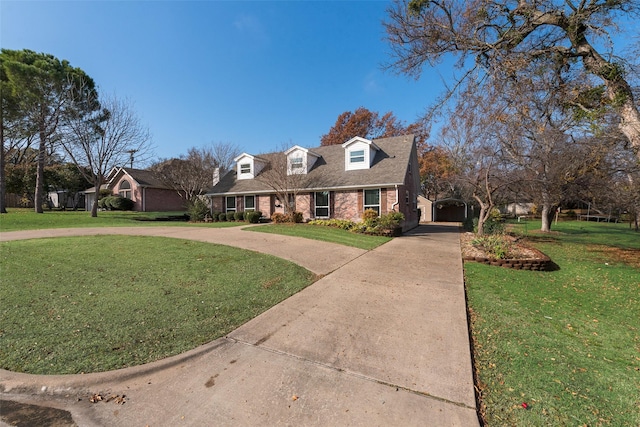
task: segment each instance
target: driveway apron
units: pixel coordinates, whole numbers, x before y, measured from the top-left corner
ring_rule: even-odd
[[[118,234],[160,235],[229,244],[280,256],[298,263],[325,277],[220,339],[186,353],[151,364],[111,372],[68,376],[37,376],[0,371],[0,398],[58,408],[70,412],[76,425],[116,426],[240,425],[469,426],[479,425],[476,413],[458,227],[424,225],[369,252],[323,242],[229,229],[201,229],[181,227],[118,229]],[[96,393],[102,396],[126,396],[124,405],[120,399],[90,403],[88,397]],[[0,239],[11,240],[7,232]]]

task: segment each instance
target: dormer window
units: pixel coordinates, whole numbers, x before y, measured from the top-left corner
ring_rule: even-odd
[[[290,175],[306,174],[310,171],[320,155],[300,146],[296,145],[283,152],[287,158],[287,174]]]
[[[363,150],[353,150],[355,151],[350,151],[350,163],[361,163],[365,161],[365,151]]]
[[[302,169],[304,165],[303,164],[303,158],[301,157],[295,157],[290,159],[290,163],[292,171],[293,170]]]
[[[345,152],[345,170],[357,170],[368,169],[373,165],[376,154],[381,149],[371,141],[360,137],[355,137],[341,145]]]
[[[237,172],[237,180],[251,179],[255,178],[263,169],[266,164],[267,164],[266,160],[260,158],[246,153],[244,153],[234,158],[234,161],[237,162],[236,168]]]

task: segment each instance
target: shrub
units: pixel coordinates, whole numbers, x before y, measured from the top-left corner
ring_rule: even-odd
[[[389,232],[394,230],[400,226],[401,222],[405,219],[404,215],[400,212],[391,212],[379,217],[377,227],[379,228],[384,232]]]
[[[130,199],[124,197],[118,196],[113,196],[110,200],[110,205],[112,210],[127,211],[134,209],[134,202]]]
[[[245,219],[250,223],[259,223],[262,213],[258,211],[250,211],[245,213]]]
[[[378,214],[375,210],[371,209],[368,209],[363,212],[362,217],[362,221],[366,226],[370,227],[374,227],[376,224],[378,220]]]
[[[195,198],[187,203],[187,213],[191,221],[197,222],[204,221],[205,216],[209,214],[209,208],[206,202],[200,198]]]
[[[509,256],[511,249],[511,242],[502,234],[492,234],[494,235],[481,236],[474,238],[471,243],[498,259],[503,259]]]
[[[112,204],[111,204],[115,196],[111,195],[111,196],[104,197],[104,198],[100,200],[104,209],[111,210],[112,208]]]
[[[223,222],[226,221],[227,221],[227,217],[226,213],[223,212],[218,215],[218,220]]]
[[[290,222],[298,223],[302,223],[303,221],[303,216],[302,212],[295,211],[290,214],[289,213],[289,218]]]
[[[107,189],[100,189],[99,192],[99,200],[104,198],[106,197],[113,196],[113,194],[111,190]]]
[[[321,219],[317,220],[313,220],[308,223],[314,225],[318,225],[325,226],[347,230],[352,230],[357,225],[353,221],[338,219]]]
[[[215,221],[219,221],[220,212],[214,212],[212,215],[212,219],[215,223]]]
[[[244,221],[245,219],[245,212],[241,211],[237,212],[235,212],[234,217],[235,221]]]
[[[485,234],[499,234],[504,232],[505,226],[504,222],[498,209],[492,209],[488,218],[485,222],[483,227]]]
[[[287,216],[281,213],[275,213],[271,215],[271,219],[273,223],[283,223],[288,222],[288,220]]]

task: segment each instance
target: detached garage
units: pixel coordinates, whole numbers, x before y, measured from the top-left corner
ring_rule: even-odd
[[[451,199],[445,199],[439,200],[433,203],[433,221],[442,222],[462,222],[467,218],[468,214],[467,203],[462,200],[449,198]]]

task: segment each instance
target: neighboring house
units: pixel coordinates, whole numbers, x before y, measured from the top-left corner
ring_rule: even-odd
[[[60,190],[56,191],[50,191],[47,196],[47,202],[50,207],[54,208],[77,209],[81,210],[85,208],[85,199],[82,195],[82,193],[70,193],[66,190]]]
[[[255,156],[245,152],[236,158],[236,167],[226,174],[206,195],[212,199],[212,212],[259,211],[267,218],[277,212],[283,212],[283,205],[286,201],[297,211],[302,212],[304,220],[332,218],[360,221],[364,210],[372,209],[381,214],[386,214],[394,211],[404,213],[403,231],[418,225],[417,197],[419,189],[419,169],[414,135],[401,136],[371,140],[355,137],[341,145],[322,146],[310,149],[294,146],[284,152]],[[290,181],[296,183],[295,197],[288,201],[279,200],[273,187],[275,183],[269,177],[275,164],[286,164],[286,174],[301,177]]]
[[[531,215],[535,208],[535,203],[525,202],[516,203],[514,202],[500,208],[500,213],[510,215],[515,217],[522,216]]]
[[[106,184],[103,184],[101,188],[109,189],[115,195],[120,195],[134,201],[134,210],[146,212],[159,211],[183,211],[185,208],[185,201],[175,190],[168,187],[150,171],[130,168],[114,168],[108,175]],[[94,201],[95,187],[84,191],[87,210],[91,210]]]

